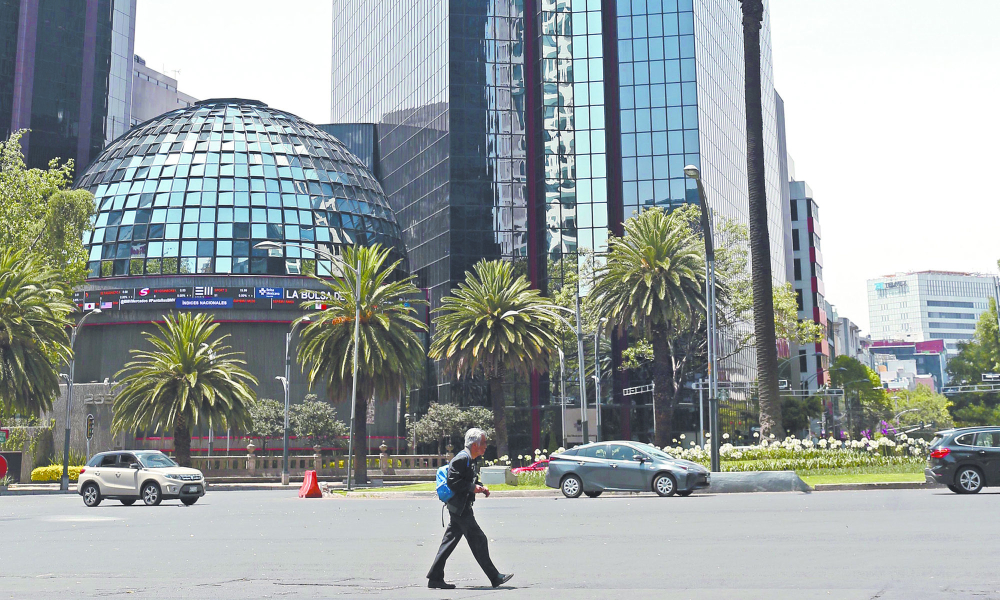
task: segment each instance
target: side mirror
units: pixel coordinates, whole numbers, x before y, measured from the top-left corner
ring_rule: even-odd
[[[645,461],[645,456],[644,456],[640,454],[636,454],[632,456],[633,460],[640,461],[638,462],[642,463]]]
[[[138,470],[142,468],[140,463],[132,463],[128,466],[132,469]]]

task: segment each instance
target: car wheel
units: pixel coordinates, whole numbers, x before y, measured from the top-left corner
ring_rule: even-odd
[[[82,493],[83,501],[87,507],[96,507],[101,503],[102,499],[98,486],[92,483],[88,483],[83,488]]]
[[[659,496],[664,497],[673,496],[676,492],[676,481],[673,476],[668,473],[662,473],[655,478],[652,485],[653,489]]]
[[[582,480],[576,475],[570,474],[564,478],[561,484],[561,490],[565,497],[570,498],[576,498],[580,496],[583,490],[582,485]]]
[[[690,496],[693,492],[693,490],[686,490],[684,491],[678,491],[677,494],[678,495],[682,497],[686,497]]]
[[[136,502],[136,498],[130,498],[126,499],[120,499],[120,501],[123,505],[127,506],[131,506]]]
[[[602,491],[593,491],[589,492],[584,492],[585,495],[591,498],[595,498],[599,497],[602,493]]]
[[[142,488],[141,494],[144,504],[148,506],[155,506],[159,505],[162,499],[161,491],[158,485],[154,482],[147,482]]]
[[[190,506],[196,503],[198,499],[197,497],[193,497],[189,498],[181,498],[182,503],[187,506]]]
[[[965,467],[956,474],[956,480],[959,493],[967,493],[972,494],[977,493],[983,488],[983,480],[982,473],[976,467]]]

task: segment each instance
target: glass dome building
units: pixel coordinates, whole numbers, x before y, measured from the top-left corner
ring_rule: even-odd
[[[395,258],[406,259],[399,226],[378,181],[341,141],[294,115],[252,100],[214,99],[172,111],[137,126],[110,144],[80,177],[77,187],[92,191],[98,208],[93,228],[84,241],[89,253],[89,277],[74,293],[74,301],[83,312],[102,309],[87,320],[75,344],[75,383],[111,381],[131,358],[129,349],[148,348],[147,333],[171,311],[201,311],[211,313],[220,325],[215,335],[229,335],[225,343],[243,356],[247,369],[258,379],[257,396],[282,399],[285,390],[274,377],[285,373],[285,347],[291,321],[303,314],[302,301],[324,299],[324,285],[309,276],[340,272],[327,260],[317,260],[310,248],[337,256],[345,245],[379,243],[394,249]],[[372,440],[380,436],[396,449],[394,412],[377,406],[397,399],[377,399]],[[298,367],[291,370],[290,401],[297,402],[310,392],[325,396],[324,386],[310,390]],[[262,240],[290,244],[277,250],[254,249]],[[195,451],[204,450],[208,436],[194,442]],[[349,405],[335,405],[339,415],[350,415]],[[159,447],[139,438],[134,447]]]
[[[377,180],[340,141],[299,118],[256,101],[236,99],[214,99],[172,111],[137,126],[113,142],[87,169],[77,185],[94,193],[98,214],[88,240],[90,278],[183,274],[252,274],[267,275],[330,274],[330,265],[323,261],[317,263],[308,251],[295,247],[269,251],[253,250],[254,243],[266,240],[295,243],[338,253],[342,245],[379,243],[396,248],[400,258],[405,257],[400,229]]]

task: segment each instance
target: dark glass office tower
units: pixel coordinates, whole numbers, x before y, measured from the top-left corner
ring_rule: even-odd
[[[619,233],[624,220],[649,206],[669,208],[698,201],[696,185],[684,176],[684,165],[699,166],[715,218],[749,222],[741,13],[737,0],[423,0],[406,3],[371,0],[335,1],[332,113],[334,122],[375,122],[381,163],[376,170],[403,226],[411,263],[435,304],[478,258],[525,257],[524,266],[533,283],[544,291],[559,285],[592,252],[600,262],[610,232]],[[773,272],[783,279],[785,259],[775,98],[771,69],[770,18],[766,14],[761,37],[767,185]],[[530,409],[530,428],[509,432],[512,448],[537,447],[549,395],[542,380],[511,392],[508,420],[520,423],[521,409]],[[648,406],[636,412],[620,394],[624,382],[603,373],[604,402],[624,406],[619,418],[606,420],[606,435],[647,439],[651,429]],[[755,357],[751,348],[735,355],[722,364],[725,379],[744,380],[754,377]]]
[[[78,174],[96,157],[107,143],[127,131],[130,123],[129,114],[136,0],[0,0],[0,134],[5,138],[13,131],[25,128],[32,131],[21,140],[29,167],[45,167],[52,158],[75,159]]]

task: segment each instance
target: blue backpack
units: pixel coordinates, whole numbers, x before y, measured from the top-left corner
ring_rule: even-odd
[[[447,482],[448,478],[448,471],[450,467],[450,463],[438,468],[436,475],[436,491],[440,501],[447,503],[454,495],[454,491],[449,487]]]

